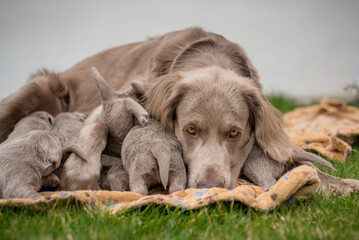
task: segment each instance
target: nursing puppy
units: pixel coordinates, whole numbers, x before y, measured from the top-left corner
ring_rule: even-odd
[[[10,141],[17,138],[22,136],[32,131],[37,130],[43,130],[52,131],[54,126],[54,118],[48,113],[44,111],[38,111],[27,115],[21,119],[16,124],[12,132],[8,137],[6,141]],[[42,186],[47,187],[58,187],[60,180],[55,174],[51,174],[42,178]]]
[[[151,118],[145,127],[137,126],[133,127],[127,135],[123,143],[122,150],[122,159],[124,168],[129,175],[129,183],[131,191],[144,195],[148,195],[148,188],[161,183],[166,190],[168,188],[169,194],[186,188],[186,172],[182,156],[182,148],[175,135],[166,129],[157,121]]]
[[[147,112],[137,101],[136,97],[125,94],[128,92],[118,94],[112,91],[110,87],[99,73],[95,67],[91,69],[93,78],[97,85],[100,92],[102,103],[102,110],[100,114],[99,120],[105,123],[108,129],[107,144],[105,151],[108,154],[114,156],[121,156],[121,149],[122,143],[128,133],[135,124],[134,116],[142,126],[147,124],[150,115]]]
[[[86,117],[84,114],[77,112],[69,113],[71,112],[64,112],[59,114],[54,118],[54,122],[52,132],[55,136],[59,139],[63,149],[69,141],[74,140],[80,130],[83,126],[84,121]],[[63,165],[68,156],[68,152],[65,151],[61,162],[60,167],[55,170],[53,175],[51,175],[48,179],[44,179],[45,186],[49,186],[51,188],[42,188],[41,190],[49,191],[55,188],[59,187],[61,174]]]
[[[100,189],[98,183],[100,175],[101,165],[101,155],[106,146],[107,134],[107,126],[102,122],[97,122],[86,126],[81,129],[75,141],[69,144],[65,147],[64,151],[70,153],[69,157],[65,161],[61,174],[60,185],[60,190],[66,190],[70,191],[77,190],[96,190]]]
[[[287,165],[281,164],[271,159],[263,153],[258,145],[255,144],[245,163],[243,167],[243,172],[247,178],[264,189],[267,190],[276,183],[276,181],[292,168],[303,164],[313,166],[311,163],[315,163],[323,166],[331,170],[335,170],[333,166],[329,162],[318,156],[314,154],[304,151],[297,151],[294,155],[291,163]]]
[[[36,199],[42,196],[37,191],[39,190],[43,183],[42,177],[49,176],[60,165],[62,154],[62,148],[58,139],[48,131],[35,130],[29,132],[10,141],[7,141],[0,145],[0,197],[5,198],[19,198]]]
[[[84,121],[86,117],[84,114],[77,112],[69,113],[71,112],[64,112],[59,114],[54,118],[54,122],[53,126],[52,133],[59,138],[60,141],[63,146],[68,142],[74,139],[77,135],[80,130],[83,126]]]
[[[24,135],[25,134],[35,130],[45,130],[52,131],[54,122],[54,118],[48,113],[44,111],[38,111],[30,114],[24,117],[17,122],[13,130],[8,137],[7,140],[11,140]]]
[[[140,79],[148,86],[146,109],[154,119],[158,120],[167,128],[173,131],[183,146],[184,160],[188,167],[190,187],[213,186],[233,187],[237,176],[237,171],[231,171],[231,165],[239,167],[238,156],[242,156],[243,148],[249,140],[252,132],[255,136],[255,141],[266,156],[282,165],[289,165],[297,148],[289,140],[283,129],[282,115],[269,102],[263,94],[257,71],[241,47],[219,35],[196,28],[190,28],[181,31],[177,31],[143,41],[114,48],[88,58],[69,69],[59,74],[43,71],[31,77],[27,84],[17,92],[0,102],[0,141],[4,141],[17,121],[28,113],[38,110],[45,110],[54,115],[64,111],[76,111],[89,114],[100,105],[100,98],[97,87],[91,79],[90,67],[94,65],[100,69],[111,88],[118,91],[128,88],[133,80]],[[354,184],[340,185],[338,189],[330,187],[339,183],[338,178],[330,176],[321,178],[320,187],[345,192],[346,186],[356,190],[359,185],[359,180],[351,180]],[[207,182],[207,175],[216,176],[213,182]]]

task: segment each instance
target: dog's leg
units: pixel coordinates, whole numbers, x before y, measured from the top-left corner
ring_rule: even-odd
[[[320,179],[320,190],[324,192],[327,196],[331,194],[336,195],[345,196],[353,192],[355,192],[359,191],[359,180],[351,179],[343,179],[336,177],[330,175],[320,171],[321,170],[317,170],[318,175]]]
[[[19,183],[17,184],[13,184],[10,186],[6,187],[3,191],[3,197],[4,199],[11,198],[16,198],[31,199],[35,200],[43,196],[40,195],[40,194],[35,191],[33,186],[29,186],[28,184],[23,184]]]
[[[265,190],[267,190],[276,183],[277,179],[283,171],[284,166],[279,163],[268,158],[264,153],[259,146],[255,144],[244,165],[242,170],[244,175],[254,183],[261,187]]]
[[[319,189],[327,195],[336,195],[345,196],[351,193],[359,191],[359,180],[353,179],[344,179],[327,174],[321,171],[311,163],[309,162],[303,162],[303,164],[310,166],[316,169],[317,171],[318,176],[320,180],[320,184]]]

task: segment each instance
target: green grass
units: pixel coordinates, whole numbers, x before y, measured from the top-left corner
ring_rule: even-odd
[[[196,210],[184,210],[163,206],[150,206],[129,210],[112,215],[103,210],[99,211],[88,212],[76,206],[64,207],[59,206],[50,210],[39,210],[21,209],[6,207],[0,208],[0,239],[359,239],[359,193],[353,194],[347,197],[325,197],[318,192],[311,200],[297,203],[289,207],[281,207],[269,213],[263,212],[257,212],[239,203],[233,203],[223,202]],[[348,178],[359,178],[359,154],[355,151],[346,164],[331,162],[338,171],[325,171],[336,176]],[[286,112],[298,106],[294,101],[283,97],[277,96],[270,98],[271,102],[282,111]]]

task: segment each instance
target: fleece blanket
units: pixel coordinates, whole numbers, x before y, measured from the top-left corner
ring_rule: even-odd
[[[359,143],[359,109],[353,106],[349,106],[345,103],[337,100],[325,99],[320,104],[302,108],[298,108],[284,115],[284,120],[287,134],[288,134],[292,142],[306,150],[313,150],[332,160],[336,160],[342,162],[346,162],[352,151],[350,144]]]
[[[72,204],[80,204],[91,209],[100,208],[104,208],[114,213],[121,210],[133,208],[151,204],[163,204],[184,209],[194,209],[212,204],[218,201],[237,201],[249,206],[257,210],[264,211],[272,210],[280,205],[295,203],[297,199],[304,200],[310,198],[315,192],[319,185],[319,179],[315,170],[307,166],[300,166],[288,172],[280,178],[276,184],[269,191],[264,191],[263,189],[244,180],[239,180],[236,188],[230,190],[222,188],[198,189],[188,189],[176,192],[170,195],[156,194],[145,196],[136,193],[128,192],[104,191],[84,191],[62,192],[42,192],[43,197],[37,200],[21,199],[0,199],[0,206],[5,205],[9,206],[33,208],[50,208],[58,204],[65,204],[61,206]]]

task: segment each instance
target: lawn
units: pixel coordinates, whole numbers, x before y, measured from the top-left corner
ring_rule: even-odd
[[[325,197],[318,192],[312,199],[294,204],[289,207],[280,207],[269,213],[263,212],[257,212],[239,203],[227,202],[218,203],[214,205],[196,210],[184,210],[163,206],[157,206],[151,205],[146,207],[128,210],[112,215],[103,210],[88,212],[77,206],[65,207],[59,206],[48,211],[40,210],[19,209],[6,207],[0,208],[0,239],[239,239],[359,239],[359,193],[353,194],[347,197]],[[323,170],[338,177],[353,178],[359,179],[359,153],[354,151],[346,164],[331,162],[338,171]],[[271,97],[271,102],[284,113],[298,106],[294,101],[281,97]],[[353,147],[358,151],[358,147]]]

